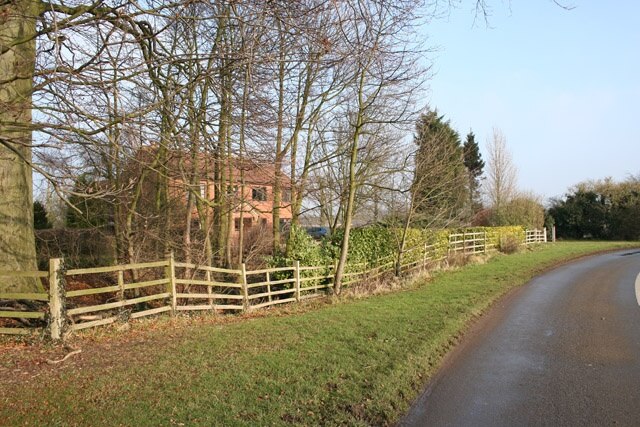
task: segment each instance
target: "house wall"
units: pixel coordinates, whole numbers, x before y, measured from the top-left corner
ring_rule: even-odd
[[[246,183],[243,195],[240,194],[241,186],[237,185],[233,203],[235,207],[233,212],[234,226],[233,232],[237,234],[241,215],[245,225],[245,230],[260,225],[270,228],[272,227],[273,195],[273,187],[270,185]],[[283,200],[281,204],[280,215],[281,220],[288,222],[292,219],[292,211],[290,201],[290,189],[286,188],[282,191],[289,194],[288,200]],[[209,201],[213,199],[215,187],[213,182],[201,181],[199,190],[202,197],[208,197]],[[176,180],[174,184],[174,188],[185,188],[180,180]],[[198,215],[197,209],[194,208],[192,214],[195,219]],[[186,203],[186,188],[183,192],[182,200]]]
[[[241,215],[242,215],[245,226],[245,231],[249,228],[261,225],[270,228],[272,227],[272,214],[274,205],[273,198],[273,187],[271,186],[256,184],[246,184],[244,191],[244,197],[241,197],[239,185],[235,197],[238,197],[235,203],[239,206],[233,211],[234,225],[234,233],[238,233],[238,227]],[[288,201],[283,201],[280,205],[280,216],[281,220],[288,221],[292,220],[292,212],[289,196]],[[264,194],[264,200],[259,200],[261,194]],[[241,210],[240,205],[243,198],[244,202]],[[259,197],[254,199],[254,195]],[[291,191],[287,189],[284,191]]]

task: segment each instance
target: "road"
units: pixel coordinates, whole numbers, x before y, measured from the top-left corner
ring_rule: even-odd
[[[514,426],[537,425],[561,426],[586,425],[640,425],[640,252],[632,250],[590,257],[556,269],[537,278],[502,301],[472,329],[447,359],[443,366],[400,424],[404,426]]]

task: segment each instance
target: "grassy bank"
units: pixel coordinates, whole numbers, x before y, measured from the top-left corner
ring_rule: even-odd
[[[468,266],[457,271],[442,273],[411,290],[329,305],[302,313],[283,316],[276,315],[223,324],[202,322],[192,327],[179,326],[174,329],[148,330],[130,335],[124,332],[98,342],[78,341],[73,344],[83,347],[83,353],[53,367],[34,369],[32,378],[4,386],[0,391],[0,420],[7,425],[225,425],[318,424],[379,425],[394,422],[402,415],[469,322],[509,289],[525,283],[537,273],[558,263],[587,253],[625,246],[611,243],[559,243],[508,256],[496,256],[487,263]],[[4,367],[3,376],[23,368],[16,363]]]

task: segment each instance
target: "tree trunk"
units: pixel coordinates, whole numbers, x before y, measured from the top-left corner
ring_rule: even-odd
[[[238,237],[237,245],[238,249],[237,265],[240,266],[243,262],[244,236],[244,212],[246,203],[245,198],[245,194],[246,186],[244,170],[244,159],[246,150],[245,141],[245,135],[247,120],[247,113],[249,94],[250,70],[250,66],[247,66],[244,75],[240,122],[239,137],[239,152],[238,161],[240,177],[239,202],[240,207],[239,212]]]
[[[343,275],[347,260],[349,247],[349,239],[352,222],[357,187],[356,174],[360,133],[361,134],[364,123],[365,108],[364,96],[365,69],[359,72],[358,91],[358,106],[357,115],[352,138],[349,163],[348,190],[348,194],[346,202],[343,226],[344,228],[344,235],[339,258],[335,273],[334,282],[334,291],[338,296],[341,291]]]
[[[226,267],[231,268],[232,264],[232,255],[233,233],[234,222],[233,213],[235,211],[236,205],[234,186],[234,170],[233,165],[236,160],[232,157],[231,134],[231,124],[227,128],[227,138],[226,136],[228,158],[227,162],[228,172],[228,181],[225,189],[227,196],[227,222],[226,227],[225,264]],[[231,105],[229,108],[229,120],[231,120]],[[229,103],[232,102],[230,98]]]
[[[0,8],[0,193],[2,197],[0,204],[0,270],[37,270],[35,239],[33,228],[33,203],[31,158],[32,132],[31,128],[32,82],[34,73],[36,20],[40,2],[27,0],[19,0],[14,2],[4,3]],[[0,293],[13,291],[24,292],[43,290],[42,285],[38,280],[30,278],[15,278],[0,281]]]
[[[273,242],[273,253],[276,254],[280,253],[281,247],[280,219],[282,170],[282,164],[286,151],[283,146],[284,108],[285,84],[285,55],[284,38],[280,25],[277,26],[280,33],[279,60],[278,73],[278,99],[277,122],[276,144],[274,168],[274,180],[272,188],[273,198],[272,220]]]
[[[361,114],[359,114],[356,129],[353,136],[349,166],[349,191],[345,211],[344,221],[343,225],[344,229],[344,234],[338,263],[335,274],[334,283],[334,291],[338,296],[341,291],[343,275],[347,260],[349,247],[349,240],[352,223],[357,185],[356,180],[356,166],[360,132],[360,128],[362,123]]]
[[[409,207],[407,215],[404,222],[402,232],[401,239],[398,245],[398,251],[396,255],[395,270],[395,276],[398,277],[400,276],[401,272],[404,250],[405,250],[406,242],[408,231],[410,226],[414,208],[415,198],[415,192],[412,191],[411,194]]]

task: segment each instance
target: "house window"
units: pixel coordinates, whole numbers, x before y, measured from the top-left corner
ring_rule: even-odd
[[[227,186],[227,195],[229,198],[233,198],[237,196],[238,194],[238,186],[236,185],[232,185],[234,186]]]
[[[252,218],[250,217],[245,217],[241,220],[243,220],[243,227],[245,230],[251,228],[253,224]],[[239,230],[240,226],[240,218],[235,218],[234,223],[235,221],[235,230]]]
[[[252,188],[252,199],[256,201],[266,201],[267,199],[267,194],[266,187],[255,187],[257,188]]]
[[[291,189],[284,189],[282,193],[282,201],[285,202],[291,202],[291,195],[292,197]]]
[[[206,197],[206,183],[202,182],[204,183],[200,183],[199,189],[200,193],[200,197],[203,199],[207,198]]]

